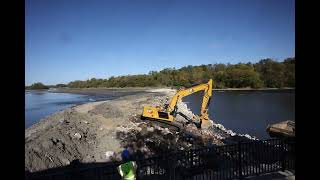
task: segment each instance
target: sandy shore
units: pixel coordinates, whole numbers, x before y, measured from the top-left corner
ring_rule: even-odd
[[[71,161],[78,159],[82,162],[103,162],[120,160],[120,153],[124,148],[128,148],[134,155],[141,157],[148,157],[159,153],[175,151],[210,145],[222,145],[238,138],[253,139],[247,135],[242,135],[238,136],[230,130],[225,129],[222,125],[213,123],[212,128],[199,130],[195,126],[190,124],[186,126],[182,132],[176,132],[169,128],[165,128],[149,121],[141,121],[140,116],[144,105],[161,106],[166,103],[166,99],[171,97],[175,94],[175,90],[163,88],[154,89],[150,88],[138,88],[136,89],[115,89],[111,90],[99,89],[68,89],[67,93],[92,94],[106,95],[112,94],[118,98],[111,100],[89,103],[69,108],[49,116],[25,130],[25,170],[36,171],[70,164]],[[178,105],[180,111],[192,118],[193,114],[189,109],[186,104],[179,102]],[[186,121],[178,115],[176,119],[180,122]]]

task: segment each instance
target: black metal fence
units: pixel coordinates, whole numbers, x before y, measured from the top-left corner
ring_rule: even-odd
[[[137,179],[165,179],[169,180],[174,179],[240,179],[244,177],[282,170],[295,170],[295,142],[292,140],[270,139],[269,140],[246,142],[240,142],[236,144],[221,146],[202,148],[159,156],[146,159],[136,160],[138,166],[137,173]],[[62,170],[57,169],[34,173],[26,174],[26,179],[34,180],[43,179],[65,180],[78,179],[91,179],[107,180],[120,179],[116,167],[121,163],[102,163],[91,165],[79,165],[71,166]]]

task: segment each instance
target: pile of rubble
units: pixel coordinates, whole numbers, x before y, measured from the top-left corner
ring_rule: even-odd
[[[173,131],[168,128],[162,127],[155,123],[148,121],[142,121],[139,116],[133,116],[131,120],[130,124],[118,126],[116,130],[117,132],[117,138],[121,141],[121,145],[126,148],[139,158],[146,158],[158,154],[173,152],[206,146],[211,145],[222,145],[224,144],[219,136],[215,136],[215,134],[209,130],[199,130],[196,126],[192,124],[188,124],[183,130],[179,132]],[[116,153],[113,157],[120,157]],[[118,158],[114,159],[119,160]]]
[[[118,126],[116,130],[117,134],[117,139],[120,140],[122,147],[126,148],[134,155],[138,158],[147,158],[153,156],[153,155],[192,149],[207,146],[218,146],[242,140],[255,140],[257,139],[246,134],[246,135],[237,134],[230,130],[227,130],[223,125],[214,123],[212,122],[213,125],[207,129],[199,129],[193,124],[184,125],[182,130],[178,132],[160,125],[151,121],[141,120],[139,115],[135,115],[130,119],[130,123]],[[181,112],[189,117],[195,116],[187,107],[186,103],[180,102],[178,103],[179,111]],[[113,160],[121,160],[120,153],[114,153],[111,158]],[[183,124],[187,121],[177,114],[176,121]]]

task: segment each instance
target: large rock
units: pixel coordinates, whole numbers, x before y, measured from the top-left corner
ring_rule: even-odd
[[[270,135],[270,136],[283,137],[295,137],[295,122],[293,121],[287,120],[282,122],[269,125],[268,124],[267,131]]]
[[[82,137],[80,133],[75,133],[74,136],[75,138],[80,139],[82,138],[80,137]]]
[[[206,121],[202,121],[201,126],[202,129],[207,129],[213,126],[213,122],[210,120],[204,120]]]

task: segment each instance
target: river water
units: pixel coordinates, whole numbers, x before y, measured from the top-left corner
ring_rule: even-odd
[[[233,130],[236,133],[247,134],[252,135],[260,139],[270,138],[266,131],[266,125],[287,120],[291,120],[295,121],[295,90],[274,91],[213,91],[213,95],[209,107],[209,116],[212,120],[225,126],[225,128]],[[200,92],[184,98],[183,101],[187,103],[188,107],[197,115],[200,111],[203,92]]]
[[[91,102],[110,99],[114,97],[108,96],[96,96],[82,95],[66,93],[57,93],[46,91],[26,91],[25,94],[25,128],[27,128],[39,121],[41,119],[53,113],[75,105]]]

